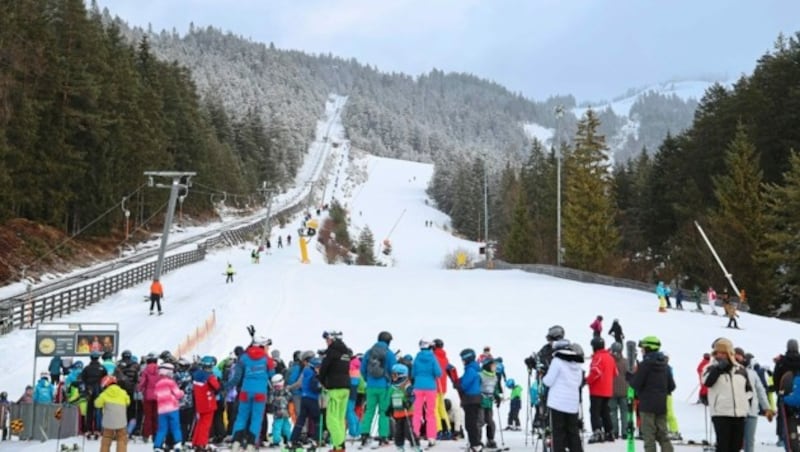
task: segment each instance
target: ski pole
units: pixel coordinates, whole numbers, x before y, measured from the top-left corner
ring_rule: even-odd
[[[531,402],[530,398],[531,380],[531,373],[529,370],[527,377],[527,398],[525,426],[525,448],[528,444],[528,431],[531,426],[530,425]]]
[[[499,432],[501,443],[501,447],[505,447],[503,432],[502,419],[501,421],[502,416],[501,416],[499,408],[499,404],[498,403],[497,410],[497,416],[498,420],[497,429]]]

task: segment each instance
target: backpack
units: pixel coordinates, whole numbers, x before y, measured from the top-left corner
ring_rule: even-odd
[[[791,392],[788,393],[784,392],[783,399],[783,404],[791,408],[800,409],[800,373],[795,373],[793,376],[790,372],[781,378],[781,387],[785,388],[789,385],[784,385],[784,383],[789,383],[785,380],[791,378]]]
[[[367,365],[367,373],[369,377],[376,378],[386,378],[385,362],[387,353],[387,348],[376,345],[369,351],[369,359]]]

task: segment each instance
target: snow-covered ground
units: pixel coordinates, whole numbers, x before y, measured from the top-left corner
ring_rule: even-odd
[[[213,251],[203,262],[169,273],[163,279],[165,316],[148,316],[148,304],[141,301],[148,284],[126,290],[88,309],[62,319],[69,322],[107,321],[119,323],[121,347],[139,355],[173,348],[214,310],[217,316],[217,328],[206,341],[199,344],[192,354],[226,356],[234,347],[250,341],[244,326],[254,324],[258,334],[267,335],[287,359],[294,350],[324,348],[321,332],[327,329],[343,330],[345,342],[356,351],[367,351],[381,330],[389,330],[395,338],[391,346],[405,353],[416,353],[418,340],[442,338],[451,359],[457,364],[459,350],[470,347],[479,351],[488,344],[496,356],[503,356],[507,375],[524,384],[527,374],[522,360],[543,345],[547,329],[554,324],[563,325],[569,338],[591,351],[589,323],[600,313],[606,318],[606,331],[612,319],[619,318],[627,338],[637,340],[647,335],[657,335],[670,355],[677,386],[673,399],[683,437],[698,440],[704,437],[704,408],[694,404],[698,379],[694,368],[716,338],[724,335],[768,365],[797,331],[795,323],[741,313],[742,330],[726,330],[724,317],[676,311],[659,314],[652,293],[574,282],[518,271],[480,270],[445,270],[440,266],[445,254],[462,246],[476,253],[478,244],[453,237],[441,226],[447,224],[447,217],[426,204],[425,188],[433,170],[429,165],[372,157],[356,158],[355,153],[340,153],[338,157],[348,169],[339,172],[340,186],[350,184],[341,178],[368,169],[369,178],[363,186],[335,192],[349,208],[354,226],[370,226],[378,243],[389,236],[393,249],[394,265],[389,267],[363,267],[327,264],[314,246],[309,247],[311,263],[300,263],[295,220],[283,229],[273,228],[272,253],[262,257],[260,265],[249,262],[252,246]],[[47,359],[33,360],[34,331],[18,330],[0,338],[0,389],[17,398],[35,370],[46,369]],[[55,448],[54,439],[44,443],[1,443],[4,450],[45,451]],[[760,418],[757,442],[775,442],[774,426]],[[504,432],[504,442],[513,448],[524,448],[524,432]],[[587,450],[616,451],[625,447],[621,442],[585,446]],[[236,269],[235,282],[227,285],[222,274],[229,261]],[[275,249],[277,234],[293,236],[293,246]],[[461,450],[463,442],[439,443],[442,450]],[[130,451],[147,451],[152,445],[129,444]],[[778,450],[772,446],[761,445],[757,450]],[[98,443],[87,443],[87,450],[96,450]],[[434,221],[435,227],[425,227],[426,220]],[[588,402],[583,405],[588,424]],[[505,422],[506,404],[500,408]],[[675,450],[697,450],[687,446]]]
[[[694,99],[699,102],[707,89],[713,85],[713,82],[694,80],[666,82],[646,86],[636,90],[631,95],[625,96],[619,96],[614,100],[610,102],[606,102],[592,103],[592,108],[596,111],[604,110],[609,106],[618,116],[629,117],[631,107],[641,96],[649,92],[653,91],[666,96],[675,95],[684,100]],[[573,112],[577,118],[581,118],[587,109],[586,107],[575,107]]]
[[[528,137],[537,139],[545,148],[549,148],[553,146],[552,140],[555,132],[553,129],[545,127],[537,123],[523,123],[523,129]]]

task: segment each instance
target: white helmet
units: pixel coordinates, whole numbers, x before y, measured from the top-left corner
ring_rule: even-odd
[[[271,345],[272,343],[271,339],[268,338],[264,336],[261,336],[254,338],[254,342],[253,340],[254,345],[262,347],[266,347]]]
[[[279,374],[277,374],[271,377],[271,383],[275,386],[281,385],[284,383],[284,379],[283,375]]]

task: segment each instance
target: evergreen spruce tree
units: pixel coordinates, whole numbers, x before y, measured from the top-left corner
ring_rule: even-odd
[[[513,215],[508,234],[502,244],[502,255],[509,263],[528,263],[533,262],[534,252],[533,228],[528,210],[528,204],[526,195],[523,190],[517,190],[516,202],[514,202]]]
[[[373,234],[368,226],[365,226],[359,235],[357,249],[357,254],[356,265],[376,265],[376,258],[374,252],[375,243]]]
[[[754,147],[750,142],[743,125],[739,123],[735,136],[729,146],[725,160],[727,173],[713,178],[718,206],[709,217],[711,239],[720,253],[728,271],[733,274],[738,286],[747,290],[753,303],[751,307],[757,311],[762,305],[760,285],[763,280],[761,269],[755,259],[762,247],[762,240],[764,232],[764,220],[761,191],[762,175],[758,162],[759,157]]]
[[[601,273],[608,272],[616,254],[619,241],[619,234],[615,225],[616,214],[612,179],[609,170],[609,161],[604,137],[597,134],[600,121],[590,108],[579,123],[574,148],[565,158],[565,190],[563,214],[563,230],[564,262],[571,267]]]

